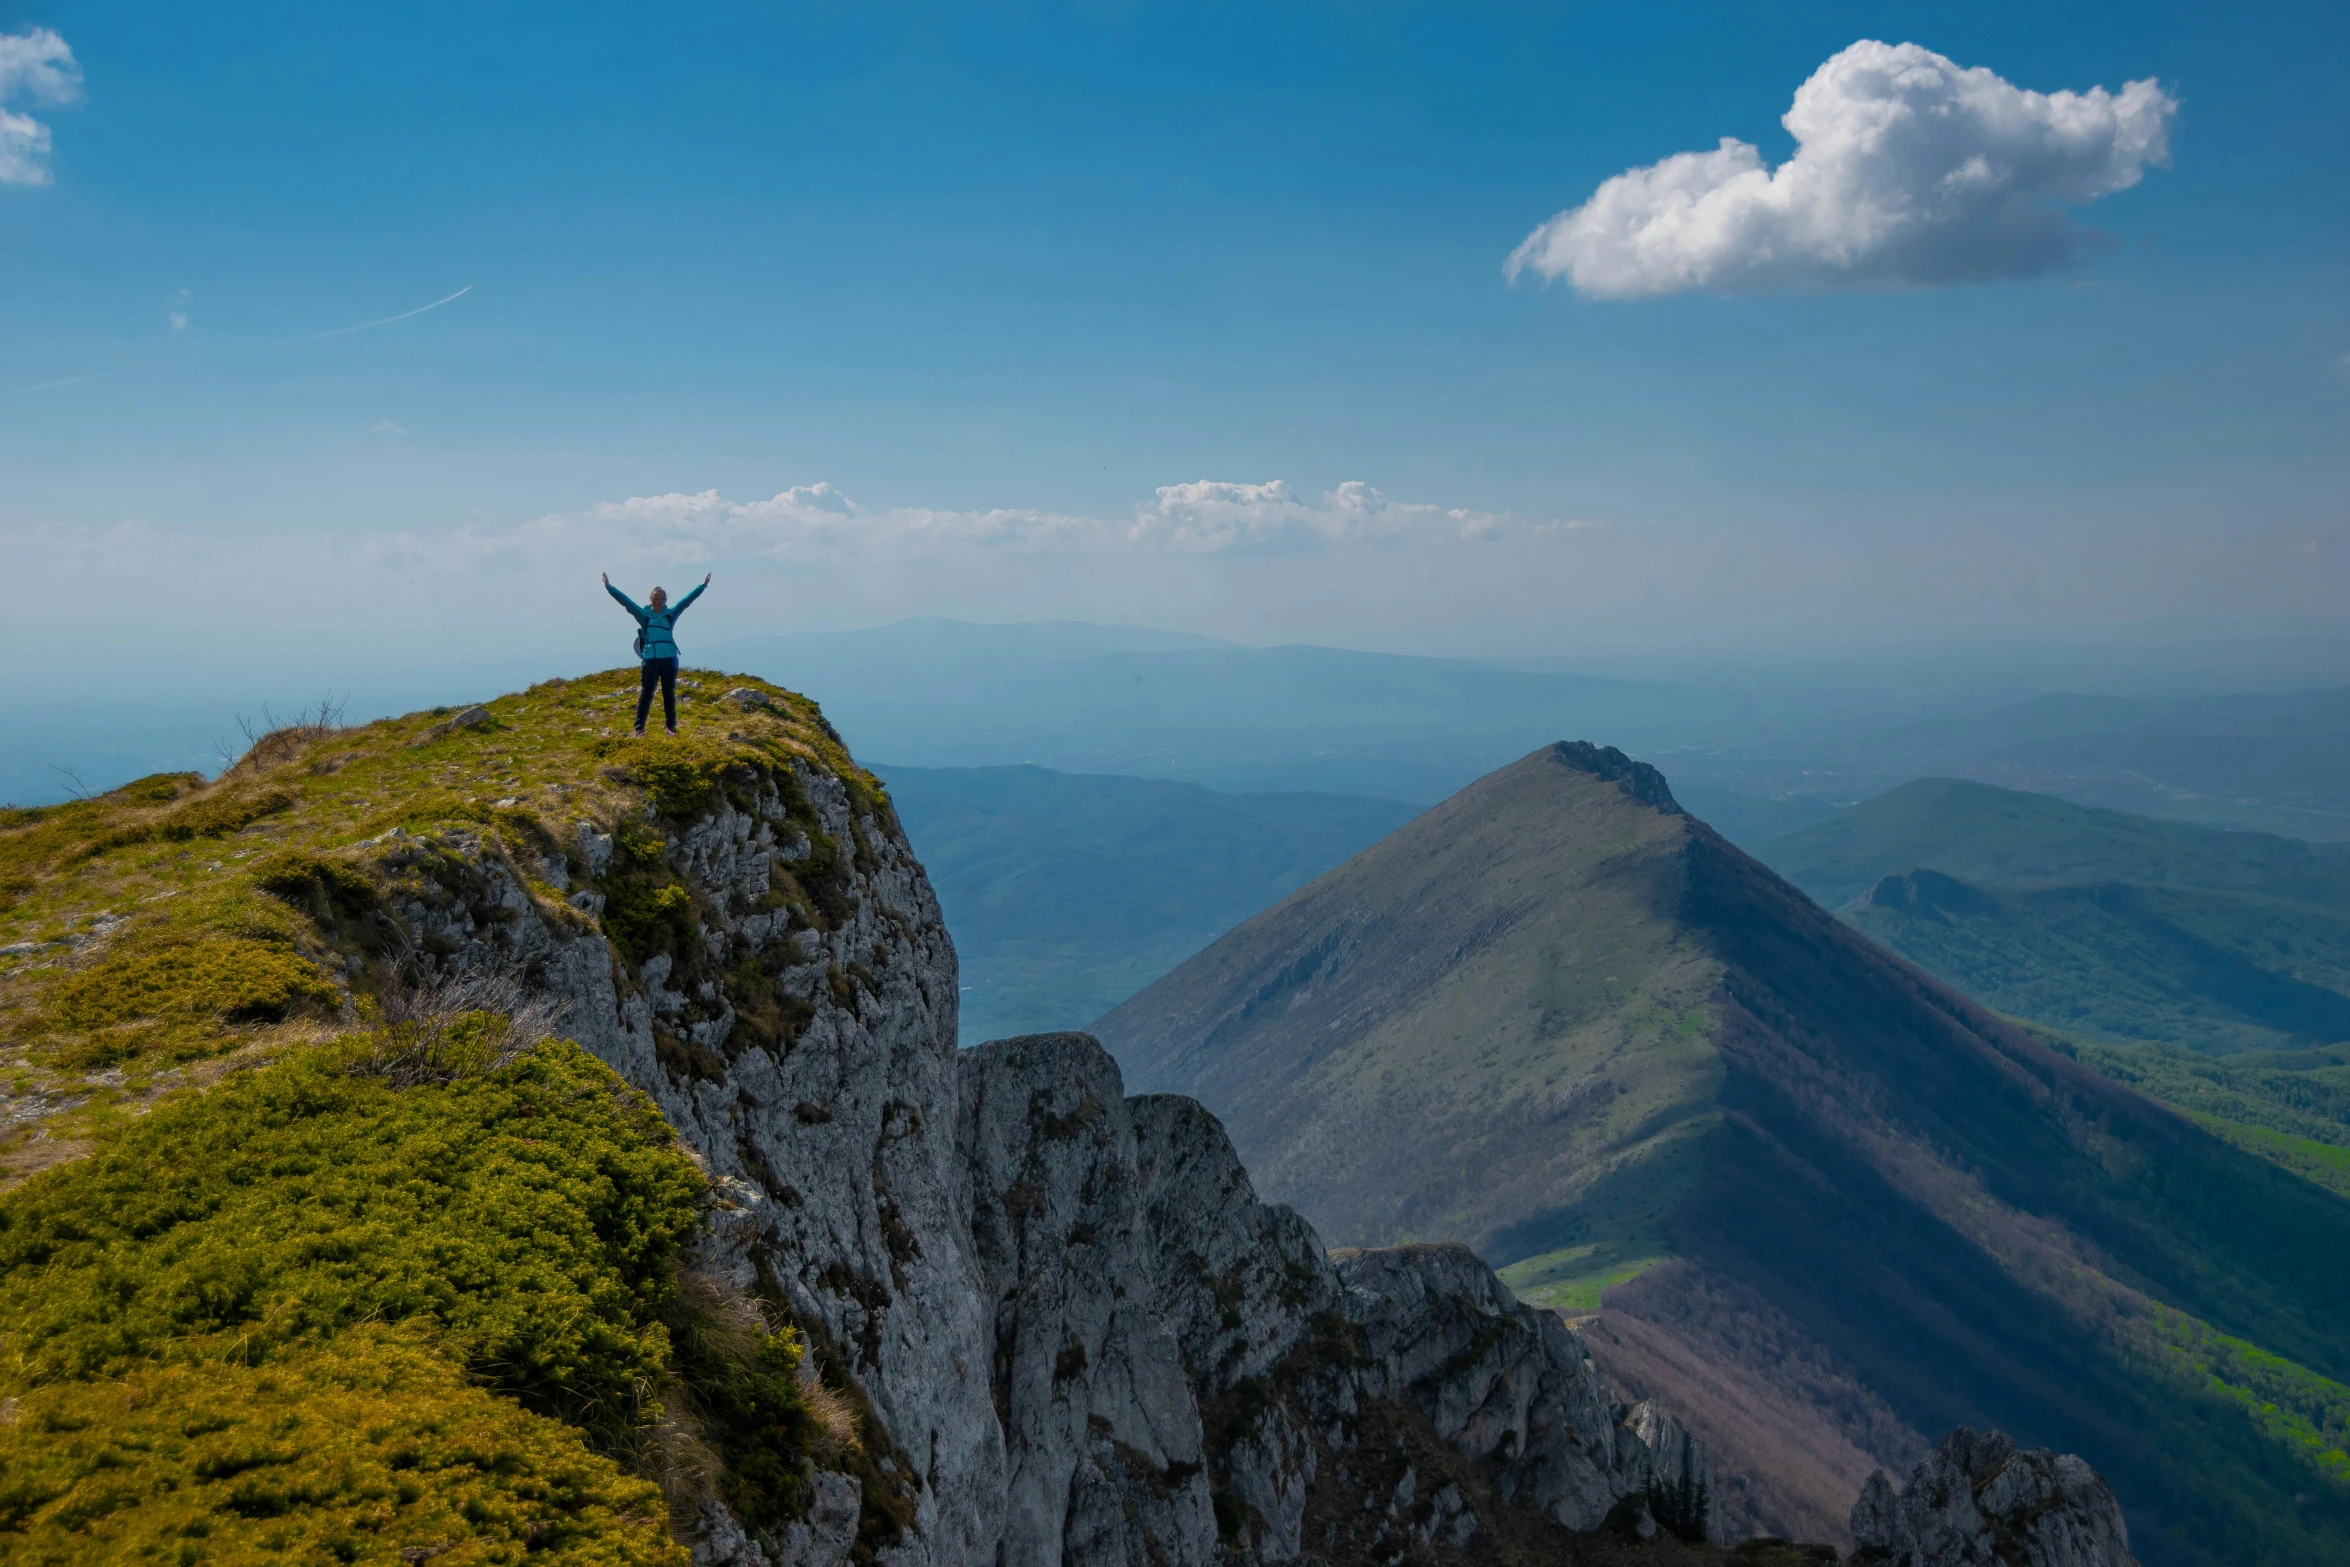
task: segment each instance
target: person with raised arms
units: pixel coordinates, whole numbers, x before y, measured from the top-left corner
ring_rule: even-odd
[[[711,582],[710,574],[673,606],[668,603],[665,588],[654,586],[648,606],[640,607],[610,582],[608,573],[601,578],[608,593],[636,619],[639,628],[634,647],[641,660],[640,690],[634,728],[637,736],[643,735],[653,692],[658,682],[663,700],[666,733],[676,736],[676,679],[680,655],[673,634],[675,623]]]

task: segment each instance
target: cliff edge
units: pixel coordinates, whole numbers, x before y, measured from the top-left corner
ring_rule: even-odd
[[[0,1525],[62,1561],[205,1540],[195,1559],[543,1554],[645,1562],[985,1564],[1566,1561],[1569,1532],[1610,1525],[1656,1560],[1720,1530],[1705,1451],[1661,1408],[1618,1404],[1571,1329],[1518,1301],[1461,1247],[1327,1253],[1294,1212],[1259,1203],[1219,1123],[1187,1099],[1125,1096],[1115,1063],[1085,1035],[1003,1041],[957,1055],[955,956],[885,794],[806,699],[750,679],[688,679],[679,740],[622,737],[634,676],[612,673],[351,730],[316,721],[274,731],[218,780],[166,774],[84,802],[0,815],[0,1009],[10,1070],[0,1297],[14,1350],[0,1439],[18,1477]],[[273,1428],[258,1413],[296,1376],[409,1421],[328,1420],[322,1391]],[[109,1445],[160,1385],[187,1401],[130,1460]],[[214,1158],[238,1212],[172,1197]],[[118,1234],[92,1213],[135,1190],[158,1200]],[[481,1321],[493,1279],[523,1279],[494,1322]],[[366,1145],[374,1176],[333,1185]],[[460,1442],[451,1409],[499,1436]]]

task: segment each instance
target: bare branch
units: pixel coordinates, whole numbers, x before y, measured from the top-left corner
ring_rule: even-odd
[[[304,746],[342,730],[346,702],[328,695],[281,718],[266,704],[262,705],[259,725],[240,713],[236,719],[247,743],[244,752],[230,765],[258,771],[289,761]]]
[[[432,975],[406,953],[396,961],[378,999],[381,1026],[365,1037],[348,1064],[354,1074],[382,1077],[396,1086],[444,1085],[462,1078],[489,1074],[515,1062],[552,1036],[568,1009],[545,995],[534,994],[519,971],[478,969]]]

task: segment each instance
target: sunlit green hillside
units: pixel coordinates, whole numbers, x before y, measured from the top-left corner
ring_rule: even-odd
[[[650,1101],[546,1028],[513,984],[441,973],[407,942],[400,908],[471,897],[484,860],[500,861],[550,920],[638,955],[690,938],[695,896],[666,865],[664,835],[723,793],[807,764],[838,772],[870,809],[887,808],[809,704],[769,687],[731,710],[690,693],[681,739],[624,739],[635,672],[543,685],[480,707],[339,729],[326,714],[270,733],[220,779],[163,774],[92,799],[0,814],[0,976],[10,1184],[0,1200],[0,1555],[22,1562],[537,1561],[683,1564],[678,1531],[713,1488],[755,1527],[792,1517],[809,1457],[859,1465],[847,1404],[803,1388],[789,1320],[688,1265],[689,1245],[715,1198]],[[774,893],[819,915],[841,856],[826,839]],[[583,819],[615,834],[611,863],[593,869],[577,847]],[[605,898],[600,920],[548,885],[555,867]]]

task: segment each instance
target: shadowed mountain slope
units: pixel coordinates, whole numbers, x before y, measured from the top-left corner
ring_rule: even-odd
[[[2054,1052],[1873,945],[1675,806],[1660,774],[1581,743],[1546,748],[1481,781],[1235,931],[1096,1025],[1138,1088],[1192,1093],[1221,1115],[1266,1194],[1293,1203],[1336,1244],[1462,1239],[1533,1300],[1602,1313],[1587,1341],[1633,1393],[1669,1397],[1751,1484],[1727,1500],[1736,1521],[1802,1536],[1834,1533],[1871,1464],[1915,1461],[1931,1434],[1962,1423],[2081,1453],[2113,1480],[2148,1564],[2350,1559],[2350,1499],[2341,1447],[2350,1395],[2350,1206]]]
[[[2111,882],[2020,888],[1983,887],[1926,868],[1884,877],[1841,916],[1876,941],[2000,1012],[2100,1040],[2169,1043],[2217,1053],[2302,1048],[2350,1040],[2350,919],[2337,912],[2275,899]]]
[[[2101,1040],[2174,1043],[2211,1051],[2300,1048],[2350,1039],[2350,847],[2161,821],[1958,780],[1926,778],[1761,847],[1757,854],[1874,939],[2000,1012]]]

